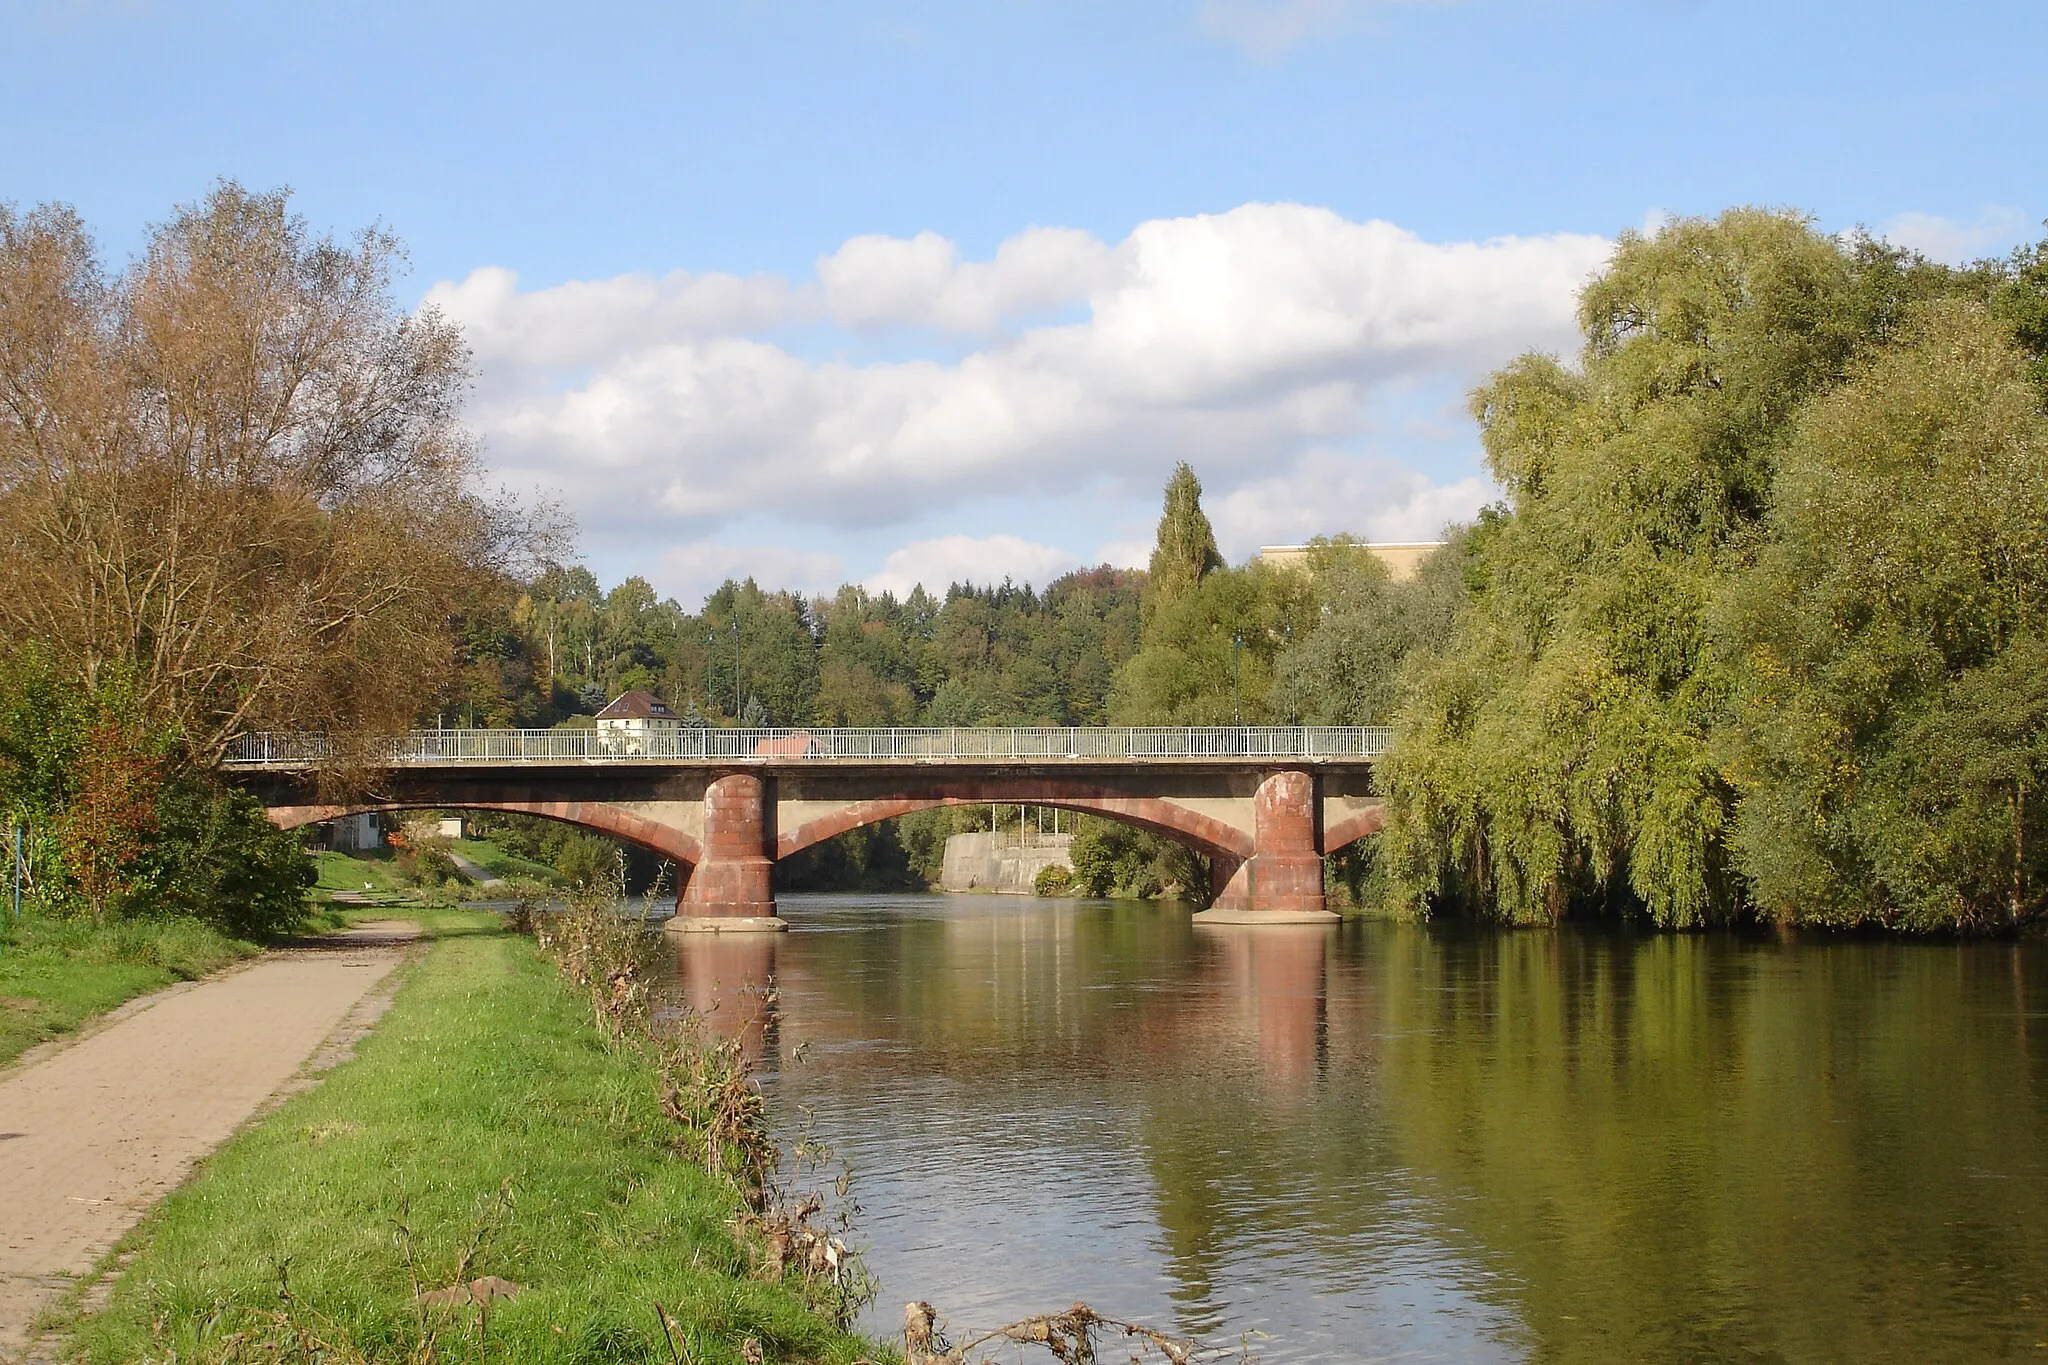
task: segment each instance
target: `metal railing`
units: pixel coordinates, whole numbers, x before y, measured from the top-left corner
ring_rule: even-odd
[[[418,731],[345,747],[348,759],[376,766],[536,763],[1026,760],[1033,761],[1151,761],[1273,758],[1315,760],[1371,758],[1386,752],[1391,739],[1390,727],[1268,726],[1260,727],[1112,727],[678,728],[647,731],[615,729],[483,729]],[[345,753],[319,734],[255,733],[239,737],[225,756],[227,766],[313,766]]]

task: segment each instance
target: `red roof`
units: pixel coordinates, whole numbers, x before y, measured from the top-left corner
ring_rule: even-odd
[[[649,691],[633,690],[624,693],[598,713],[597,720],[646,719],[675,720],[679,719],[668,705]]]

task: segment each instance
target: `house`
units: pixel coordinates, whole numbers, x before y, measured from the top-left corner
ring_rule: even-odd
[[[644,690],[633,690],[624,693],[599,712],[596,718],[596,726],[600,733],[600,744],[624,752],[641,752],[648,736],[672,736],[683,728],[682,719],[661,699]]]
[[[329,823],[326,841],[327,846],[338,851],[367,851],[377,849],[385,844],[381,818],[376,812],[358,812],[339,817]]]

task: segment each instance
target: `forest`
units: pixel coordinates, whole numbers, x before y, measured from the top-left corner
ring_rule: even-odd
[[[312,725],[345,737],[405,726],[585,726],[611,696],[644,687],[701,725],[1393,724],[1396,747],[1376,778],[1391,813],[1387,832],[1330,858],[1336,900],[1372,912],[1548,924],[1579,916],[1681,927],[1767,923],[1965,933],[2010,932],[2042,918],[2048,695],[2048,242],[1961,269],[1862,236],[1825,234],[1799,213],[1745,209],[1629,233],[1581,295],[1578,355],[1524,355],[1482,381],[1470,403],[1499,501],[1444,541],[1407,582],[1342,535],[1315,542],[1305,568],[1223,562],[1189,466],[1171,471],[1148,568],[1080,570],[1043,585],[960,583],[899,598],[850,586],[816,598],[736,580],[691,610],[634,577],[607,588],[575,561],[573,536],[555,508],[482,496],[481,456],[459,422],[468,356],[452,326],[393,302],[389,237],[318,238],[276,197],[225,186],[172,218],[126,272],[107,272],[68,210],[0,211],[0,763],[0,800],[28,835],[31,886],[50,906],[96,917],[235,902],[249,931],[290,917],[295,845],[212,773],[224,744],[243,730]],[[923,886],[949,834],[1002,814],[960,807],[851,833],[779,869],[790,886]],[[1084,818],[1075,845],[1076,887],[1092,895],[1202,895],[1208,879],[1193,853],[1150,835]],[[592,835],[501,820],[497,835],[528,857],[582,867]]]

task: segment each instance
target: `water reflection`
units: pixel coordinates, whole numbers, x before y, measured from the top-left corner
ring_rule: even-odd
[[[931,1297],[959,1324],[988,1325],[1084,1297],[1111,1312],[1223,1336],[1263,1329],[1266,1359],[2001,1358],[2048,1339],[2048,970],[2042,945],[1764,944],[1698,937],[1446,933],[1377,925],[1248,931],[1195,925],[1177,908],[946,897],[789,897],[789,936],[706,936],[677,945],[679,989],[764,1058],[776,1104],[812,1107],[820,1131],[853,1161],[883,1295],[872,1326],[888,1331],[905,1298]],[[774,1074],[789,1045],[809,1041],[810,1061]]]
[[[778,1062],[775,1052],[779,1037],[779,1016],[775,978],[777,951],[783,936],[778,933],[696,933],[665,936],[672,957],[673,983],[680,1003],[718,1038],[740,1040],[741,1054],[757,1071],[772,1072]]]

